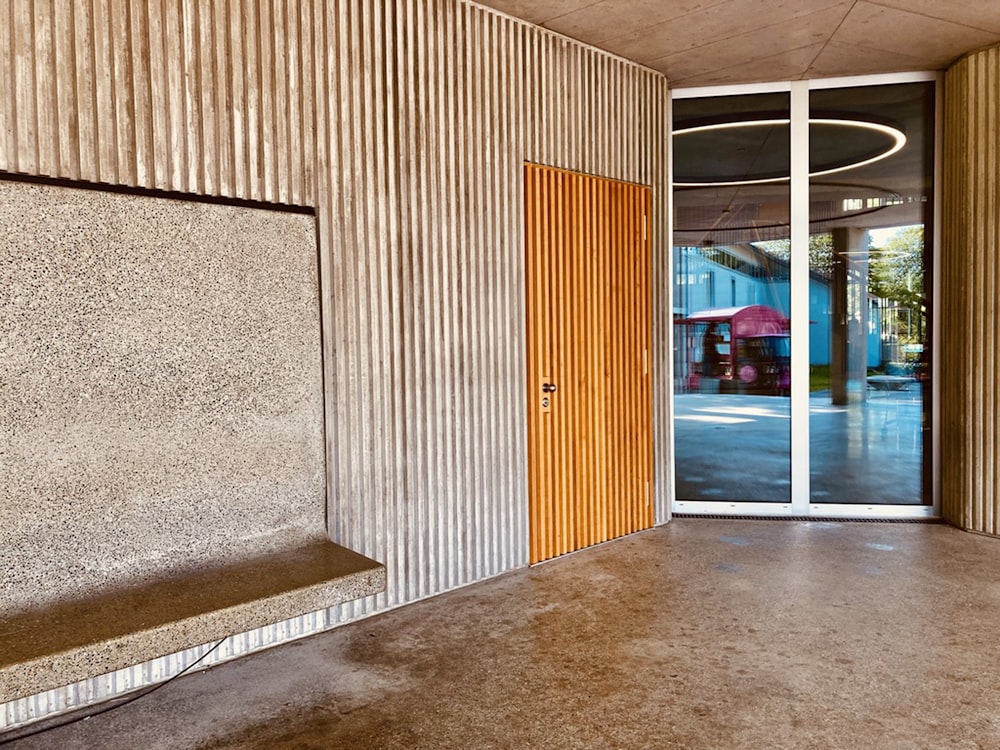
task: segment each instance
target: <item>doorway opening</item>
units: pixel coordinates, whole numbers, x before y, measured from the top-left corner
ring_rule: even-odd
[[[895,78],[800,82],[739,92],[704,89],[673,92],[673,295],[674,513],[919,518],[934,515],[932,422],[934,384],[931,377],[936,83],[933,75],[917,74]]]
[[[653,526],[652,402],[650,381],[651,309],[649,215],[652,191],[647,187],[530,164],[525,166],[527,399],[529,464],[529,562],[534,563]]]

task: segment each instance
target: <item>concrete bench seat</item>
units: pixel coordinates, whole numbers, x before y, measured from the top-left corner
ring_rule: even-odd
[[[164,579],[98,592],[84,599],[60,601],[21,612],[0,614],[0,703],[6,702],[92,677],[385,590],[385,569],[381,564],[321,538],[293,548],[239,561],[231,561],[180,573]]]

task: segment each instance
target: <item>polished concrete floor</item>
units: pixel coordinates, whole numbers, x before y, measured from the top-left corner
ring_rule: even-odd
[[[3,750],[121,748],[401,748],[823,748],[921,749],[1000,747],[1000,540],[968,534],[943,525],[678,519],[665,526],[500,577],[177,680],[133,704],[12,744]]]

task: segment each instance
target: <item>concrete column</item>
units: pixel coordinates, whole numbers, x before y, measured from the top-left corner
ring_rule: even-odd
[[[940,266],[939,333],[936,340],[940,395],[940,463],[942,516],[953,524],[972,531],[1000,536],[1000,484],[997,467],[1000,462],[1000,360],[997,356],[997,332],[1000,328],[1000,307],[995,303],[1000,293],[997,270],[1000,259],[1000,51],[1000,45],[970,54],[953,65],[946,74]]]
[[[868,308],[868,236],[865,230],[842,226],[832,231],[834,259],[830,290],[832,315],[831,350],[831,399],[833,404],[843,405],[851,401],[864,400],[866,396]]]

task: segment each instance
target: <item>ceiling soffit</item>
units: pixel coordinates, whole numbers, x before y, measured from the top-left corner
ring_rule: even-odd
[[[1000,41],[1000,2],[969,0],[484,0],[480,3],[664,72],[673,87],[683,87],[943,69],[966,52]]]

